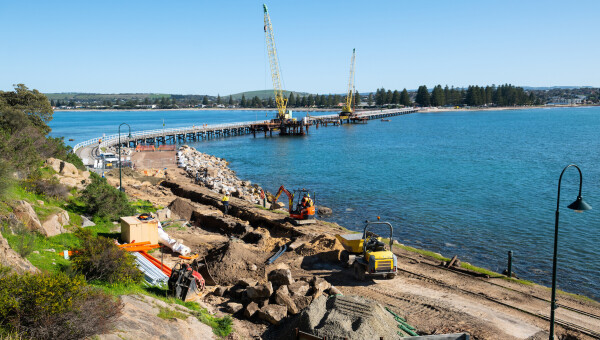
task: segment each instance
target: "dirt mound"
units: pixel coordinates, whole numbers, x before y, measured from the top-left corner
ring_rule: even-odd
[[[297,316],[289,321],[278,330],[265,333],[265,339],[292,339],[293,330],[298,327],[301,331],[329,339],[381,339],[399,339],[397,324],[393,316],[378,303],[358,296],[337,296],[329,298],[321,296]]]
[[[340,252],[344,249],[340,242],[334,236],[326,235],[320,235],[315,238],[299,247],[296,251],[299,255],[305,256],[309,256],[318,255],[321,259],[329,261],[335,261],[339,260],[339,256]]]
[[[233,285],[241,278],[251,278],[260,282],[265,280],[265,263],[270,254],[258,251],[258,249],[240,242],[232,241],[213,251],[205,258],[212,276],[218,285]]]
[[[164,178],[164,173],[160,170],[143,170],[140,172],[127,167],[121,168],[121,174],[123,178],[131,178],[140,182],[144,182],[146,181],[152,184],[152,185],[156,185],[161,182]],[[115,177],[119,178],[119,169],[118,168],[110,170],[106,174],[106,176]]]

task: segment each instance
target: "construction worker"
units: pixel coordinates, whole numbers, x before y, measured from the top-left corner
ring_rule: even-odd
[[[228,214],[229,206],[229,192],[226,192],[223,197],[222,199],[222,203],[224,207],[224,213],[227,214]]]
[[[300,202],[302,208],[306,208],[308,203],[308,198],[306,193],[305,193],[302,198],[301,203]]]
[[[306,197],[307,198],[306,207],[311,207],[313,206],[313,202],[311,198],[310,199],[310,194],[307,194]]]

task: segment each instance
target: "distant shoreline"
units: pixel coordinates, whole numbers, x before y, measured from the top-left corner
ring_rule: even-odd
[[[419,112],[433,113],[450,112],[464,112],[487,111],[516,110],[542,108],[558,108],[581,107],[596,107],[600,105],[576,105],[549,105],[527,106],[493,107],[456,108],[446,107],[440,108],[434,107],[420,108]],[[276,111],[276,108],[193,108],[179,108],[177,109],[55,109],[54,112],[80,112],[84,111],[91,112],[108,112],[131,111],[149,112],[156,111]],[[295,108],[291,111],[306,112],[336,112],[342,109],[329,109],[314,108],[310,109],[300,108]]]
[[[54,112],[80,112],[84,111],[91,112],[108,112],[131,111],[149,112],[156,111],[277,111],[276,108],[213,108],[188,108],[166,109],[86,109],[80,108],[82,109],[55,109]],[[307,112],[327,112],[331,111],[336,112],[342,109],[295,109],[290,111]]]
[[[600,106],[600,105],[538,105],[536,106],[521,106],[499,107],[488,107],[460,108],[438,108],[434,107],[424,108],[420,109],[419,112],[433,113],[442,112],[465,112],[488,111],[497,111],[512,110],[535,109],[547,109],[558,108],[581,107],[596,107]]]

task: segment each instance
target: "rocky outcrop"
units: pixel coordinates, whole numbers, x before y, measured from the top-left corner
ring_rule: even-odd
[[[42,224],[43,234],[49,237],[57,235],[67,231],[63,227],[70,224],[70,219],[69,215],[66,211],[61,209],[60,211],[49,216]]]
[[[90,181],[89,180],[90,175],[89,171],[79,171],[73,164],[54,158],[48,158],[45,163],[45,165],[53,169],[57,173],[55,176],[59,181],[62,184],[69,187],[74,187],[80,190],[84,189]]]
[[[191,147],[184,145],[180,147],[177,154],[179,167],[184,168],[188,175],[195,180],[196,184],[204,186],[215,192],[222,194],[228,192],[234,197],[243,199],[258,205],[261,202],[260,193],[262,189],[256,185],[252,185],[250,181],[245,181],[241,180],[236,176],[234,171],[229,168],[227,160],[210,155],[202,153]]]
[[[99,335],[97,338],[104,340],[139,339],[172,339],[183,340],[206,339],[214,339],[214,335],[210,327],[202,323],[185,308],[174,305],[169,305],[162,301],[148,296],[138,295],[120,296],[123,307],[121,314],[117,319],[114,325],[114,331],[108,334]],[[166,320],[157,316],[160,311],[160,308],[167,308],[176,310],[188,316],[185,320],[175,318]]]
[[[42,225],[38,218],[38,217],[30,203],[24,200],[17,200],[12,203],[13,212],[16,217],[23,222],[23,223],[29,230],[34,231],[38,231],[43,233]]]
[[[10,268],[19,274],[30,273],[36,273],[40,271],[35,267],[26,259],[24,259],[15,252],[9,245],[6,239],[0,234],[0,265],[5,266]]]

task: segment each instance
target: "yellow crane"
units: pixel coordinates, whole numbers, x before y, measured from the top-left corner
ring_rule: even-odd
[[[273,86],[278,112],[277,118],[280,120],[291,119],[291,112],[287,110],[287,98],[285,98],[283,89],[282,87],[279,64],[275,42],[274,34],[270,18],[266,4],[263,4],[264,14],[264,29],[268,54],[269,58],[271,73],[273,82]]]
[[[348,90],[345,103],[340,114],[340,119],[348,119],[353,113],[353,107],[354,85],[355,63],[355,48],[353,50],[350,67],[350,72],[348,86]]]

